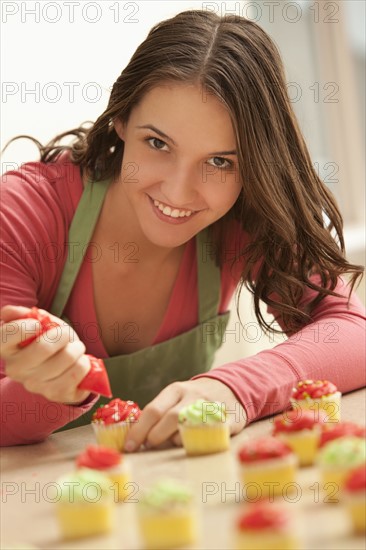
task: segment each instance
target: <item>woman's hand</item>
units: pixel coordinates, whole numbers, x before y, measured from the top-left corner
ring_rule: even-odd
[[[39,334],[41,326],[40,322],[34,319],[22,319],[23,316],[29,313],[29,308],[8,305],[2,308],[0,312],[2,323],[0,327],[1,341],[1,358],[5,360],[5,372],[8,377],[20,383],[30,392],[37,393],[52,401],[68,404],[75,404],[83,402],[91,392],[77,389],[78,385],[88,372],[90,368],[89,360],[85,355],[85,346],[76,333],[67,323],[43,310],[39,311],[48,315],[58,326],[49,329],[26,347],[19,349],[19,344],[31,336]]]
[[[215,401],[225,404],[230,425],[231,434],[235,434],[241,431],[246,423],[246,415],[244,409],[228,386],[217,380],[205,377],[183,382],[176,382],[163,389],[157,397],[144,408],[138,422],[132,426],[127,435],[125,445],[125,451],[133,451],[138,449],[143,442],[148,447],[156,447],[170,441],[177,445],[182,445],[178,431],[178,415],[181,408],[194,402],[198,399],[203,399],[207,401]]]

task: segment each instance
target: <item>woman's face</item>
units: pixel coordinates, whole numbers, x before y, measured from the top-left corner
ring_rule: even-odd
[[[194,85],[169,83],[154,88],[145,95],[141,101],[132,111],[126,125],[115,119],[115,128],[119,136],[124,142],[124,153],[120,181],[126,198],[134,212],[134,218],[148,240],[158,246],[173,247],[182,245],[203,229],[225,215],[236,202],[241,190],[234,132],[229,114],[217,98],[204,92]]]

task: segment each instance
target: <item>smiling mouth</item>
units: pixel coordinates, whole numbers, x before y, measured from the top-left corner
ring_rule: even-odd
[[[168,217],[175,218],[179,218],[190,217],[191,215],[196,213],[198,211],[180,209],[171,207],[155,199],[152,199],[152,200],[154,204],[162,213]]]

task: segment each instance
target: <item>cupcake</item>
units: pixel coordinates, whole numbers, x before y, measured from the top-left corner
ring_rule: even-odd
[[[235,548],[238,550],[294,550],[300,548],[298,539],[291,524],[291,518],[287,511],[273,504],[261,504],[248,505],[238,518],[236,526],[236,535]]]
[[[275,417],[274,422],[273,435],[288,444],[297,456],[301,466],[305,466],[313,464],[318,448],[321,431],[321,427],[313,411],[299,410],[291,410]]]
[[[130,428],[132,423],[137,421],[141,413],[139,406],[132,401],[123,401],[118,398],[112,400],[107,404],[103,405],[97,409],[92,418],[92,425],[99,445],[111,448],[119,451],[123,450],[126,434]]]
[[[364,438],[366,437],[366,428],[351,422],[341,422],[337,424],[322,424],[322,431],[319,446],[322,447],[329,442],[333,440],[341,437],[352,436]]]
[[[293,491],[296,486],[295,479],[298,461],[297,457],[292,451],[291,447],[279,439],[274,437],[263,437],[247,441],[239,450],[238,457],[241,467],[241,477],[243,485],[243,495],[248,500],[257,500],[261,498],[270,498],[275,495],[286,495],[288,491]]]
[[[323,380],[319,380],[315,381],[311,380],[305,380],[299,382],[292,392],[292,396],[290,399],[293,409],[308,409],[312,410],[316,413],[323,409],[326,414],[322,422],[330,423],[339,422],[340,418],[340,406],[341,394],[333,383]]]
[[[119,452],[114,449],[98,446],[89,446],[77,457],[76,464],[77,468],[87,468],[101,472],[111,480],[110,488],[114,494],[114,500],[117,502],[124,501],[129,494],[128,488],[129,480],[129,475],[124,462],[123,457]]]
[[[362,533],[366,532],[366,462],[355,469],[350,471],[348,476],[345,481],[343,495],[344,502],[349,512],[353,526],[355,532]]]
[[[230,438],[230,430],[224,403],[210,402],[201,399],[183,408],[179,411],[178,422],[179,431],[181,436],[183,445],[188,455],[201,455],[225,451],[229,448]]]
[[[366,461],[366,441],[362,438],[354,437],[344,437],[331,441],[325,445],[320,451],[317,458],[317,463],[321,472],[323,488],[328,497],[325,502],[339,502],[339,491],[342,490],[345,480],[352,469],[362,464]]]
[[[145,492],[139,501],[137,511],[138,523],[142,540],[144,544],[145,548],[155,548],[164,549],[190,545],[195,543],[197,538],[197,533],[196,516],[193,504],[193,494],[187,487],[173,480],[161,480]]]
[[[85,468],[82,468],[78,470],[62,477],[58,481],[58,485],[61,490],[61,497],[57,504],[57,515],[61,531],[65,539],[78,538],[107,533],[112,529],[114,522],[114,506],[113,497],[110,487],[110,479],[99,472]]]

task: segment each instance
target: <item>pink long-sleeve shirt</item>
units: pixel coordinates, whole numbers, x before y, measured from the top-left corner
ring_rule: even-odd
[[[49,311],[58,286],[65,260],[78,243],[68,243],[68,230],[83,190],[79,168],[70,162],[65,152],[56,163],[46,164],[35,162],[27,163],[16,171],[7,172],[2,178],[1,191],[1,284],[0,307],[8,304],[30,307],[35,305]],[[287,408],[292,387],[301,379],[328,379],[334,382],[342,393],[365,386],[365,310],[354,293],[348,307],[346,298],[327,297],[312,311],[313,322],[287,340],[271,349],[221,366],[199,376],[208,376],[221,381],[231,388],[246,411],[248,422]],[[90,409],[98,398],[92,394],[81,406],[70,406],[52,402],[37,394],[28,392],[22,385],[6,376],[4,364],[1,360],[0,368],[1,412],[0,445],[24,444],[39,441]],[[168,307],[154,344],[164,341],[193,328],[198,322],[198,297],[195,243],[193,238],[186,247]],[[102,358],[108,357],[100,335],[93,300],[92,277],[92,262],[96,252],[91,246],[87,252],[65,311],[89,353]],[[226,262],[221,271],[221,287],[220,314],[226,311],[238,283],[240,270],[230,271],[230,262]],[[346,296],[348,292],[345,283],[340,280],[337,290]],[[304,298],[304,303],[313,297],[310,290]],[[247,236],[243,235],[238,238],[245,240]]]

